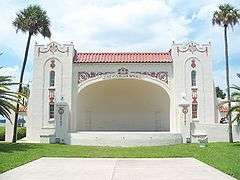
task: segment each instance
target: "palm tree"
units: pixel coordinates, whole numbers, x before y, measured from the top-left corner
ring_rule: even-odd
[[[25,68],[27,61],[27,60],[29,49],[31,38],[34,35],[40,34],[44,37],[48,37],[49,38],[51,37],[50,26],[50,21],[46,11],[42,10],[40,6],[36,5],[30,5],[30,6],[24,9],[15,15],[17,16],[13,22],[13,26],[16,28],[16,32],[21,31],[24,33],[28,33],[28,38],[26,47],[25,52],[25,54],[22,66],[19,83],[18,92],[22,92],[22,85]],[[14,129],[12,142],[16,142],[17,123],[18,117],[19,103],[17,103],[15,116],[14,123]]]
[[[236,104],[232,107],[231,108],[228,113],[228,115],[229,115],[233,114],[234,118],[232,122],[237,121],[240,125],[240,87],[235,85],[231,88],[235,90],[232,94],[232,100],[230,100]]]
[[[229,4],[222,4],[224,5],[220,5],[218,10],[214,12],[212,20],[212,24],[214,25],[218,25],[222,27],[224,27],[224,31],[225,49],[226,69],[226,76],[227,92],[227,96],[229,109],[231,109],[230,95],[229,78],[229,73],[228,46],[227,29],[228,31],[229,26],[233,28],[238,22],[239,24],[240,14],[239,10],[235,8]],[[228,116],[229,126],[229,142],[233,142],[232,129],[232,125],[231,116]]]
[[[11,77],[9,76],[0,76],[0,115],[10,120],[11,109],[13,111],[17,110],[14,104],[18,102],[18,99],[19,95],[15,92],[10,90],[10,86],[15,85],[18,83],[13,83]]]

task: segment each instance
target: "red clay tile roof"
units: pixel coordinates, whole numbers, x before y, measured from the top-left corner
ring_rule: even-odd
[[[76,63],[171,63],[172,61],[171,52],[168,52],[164,53],[76,53],[76,55],[73,62]]]
[[[228,105],[226,104],[221,104],[223,105],[219,105],[219,110],[220,112],[224,112],[225,113],[229,111]]]
[[[27,107],[23,106],[20,106],[19,108],[19,112],[27,112]]]

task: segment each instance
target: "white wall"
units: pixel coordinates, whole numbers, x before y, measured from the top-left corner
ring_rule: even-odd
[[[29,122],[27,126],[27,140],[33,141],[40,142],[40,135],[52,135],[55,131],[55,119],[49,119],[49,71],[53,69],[56,73],[54,90],[55,88],[55,97],[54,101],[56,102],[60,100],[61,96],[63,96],[66,102],[71,105],[72,93],[72,63],[75,52],[73,44],[65,45],[61,45],[57,43],[53,42],[46,46],[42,45],[35,45],[34,57],[33,64],[33,78],[30,97],[29,100],[28,110]],[[50,67],[51,63],[51,59],[55,61],[55,67]]]
[[[173,67],[173,72],[174,94],[175,104],[176,108],[179,108],[178,105],[181,99],[181,93],[186,93],[186,97],[191,106],[193,100],[192,97],[191,73],[191,71],[194,70],[197,72],[197,85],[193,88],[197,88],[198,115],[198,119],[192,119],[191,111],[192,110],[190,105],[189,111],[190,115],[188,121],[193,121],[191,120],[197,121],[203,123],[215,123],[215,95],[214,91],[215,91],[213,80],[212,65],[212,51],[211,44],[198,44],[194,43],[182,44],[176,44],[174,43],[172,47]],[[175,115],[179,120],[180,115],[178,110]],[[196,66],[194,67],[191,66],[193,60],[195,60]]]
[[[122,79],[118,79],[116,80],[109,80],[98,82],[83,89],[78,97],[78,113],[77,126],[78,130],[105,130],[136,131],[170,131],[170,100],[166,91],[160,87],[151,83],[140,80]]]
[[[229,131],[228,128],[228,124],[208,124],[194,123],[193,133],[195,131],[207,134],[207,135],[209,142],[227,142],[229,139],[229,134],[228,136]],[[233,137],[234,141],[240,141],[240,126],[234,125],[233,126]]]

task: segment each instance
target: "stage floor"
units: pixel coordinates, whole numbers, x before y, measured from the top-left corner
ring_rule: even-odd
[[[157,146],[162,145],[179,144],[183,142],[181,133],[162,132],[158,132],[154,131],[154,132],[132,131],[79,131],[77,132],[73,132],[68,134],[69,136],[68,144],[78,145],[95,146],[121,146],[125,147],[134,146]]]

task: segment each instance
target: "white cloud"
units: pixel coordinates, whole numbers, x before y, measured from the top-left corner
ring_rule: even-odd
[[[212,27],[211,22],[212,13],[220,3],[230,2],[226,0],[204,0],[200,1],[174,0],[70,0],[64,0],[60,1],[54,0],[31,0],[25,1],[9,0],[1,1],[0,11],[2,18],[0,24],[0,50],[12,49],[19,59],[14,63],[19,67],[21,67],[22,58],[24,53],[27,35],[20,33],[16,34],[14,29],[11,24],[16,12],[25,7],[31,3],[36,3],[41,5],[47,11],[52,23],[53,40],[66,43],[73,42],[78,51],[165,51],[169,49],[173,40],[180,42],[191,40],[195,40],[201,42],[212,41],[214,48],[214,55],[215,67],[224,62],[223,45],[223,37],[222,28]],[[234,32],[229,31],[229,38],[230,54],[239,54],[238,46],[240,39],[238,27]],[[46,43],[50,41],[39,36],[33,38],[31,47],[33,47],[34,41],[41,43]],[[217,77],[224,75],[220,70],[215,68],[216,82],[221,84],[222,80]],[[33,50],[31,49],[28,64],[31,63]],[[29,77],[25,79],[30,79],[31,67],[26,69]],[[239,5],[239,0],[230,0],[231,3]],[[16,68],[13,64],[12,69]]]
[[[11,76],[14,83],[15,82],[19,82],[20,70],[21,70],[18,66],[14,66],[12,67],[1,67],[0,70],[0,76]],[[24,75],[24,82],[27,83],[31,83],[31,73],[28,71],[26,71]]]
[[[117,3],[106,3],[112,1],[93,1],[91,0],[86,3],[86,1],[77,1],[75,0],[70,2],[64,1],[58,5],[58,9],[52,11],[56,5],[53,1],[41,1],[42,6],[48,11],[53,23],[53,39],[64,41],[73,41],[79,51],[139,51],[149,49],[149,50],[156,49],[160,50],[169,48],[169,45],[173,39],[180,40],[185,39],[191,29],[189,26],[189,20],[175,13],[171,6],[168,5],[165,1],[153,0],[143,0],[121,1]]]
[[[3,76],[13,76],[11,77],[16,78],[18,74],[19,70],[18,66],[14,66],[12,67],[4,67],[0,68],[0,75]]]

